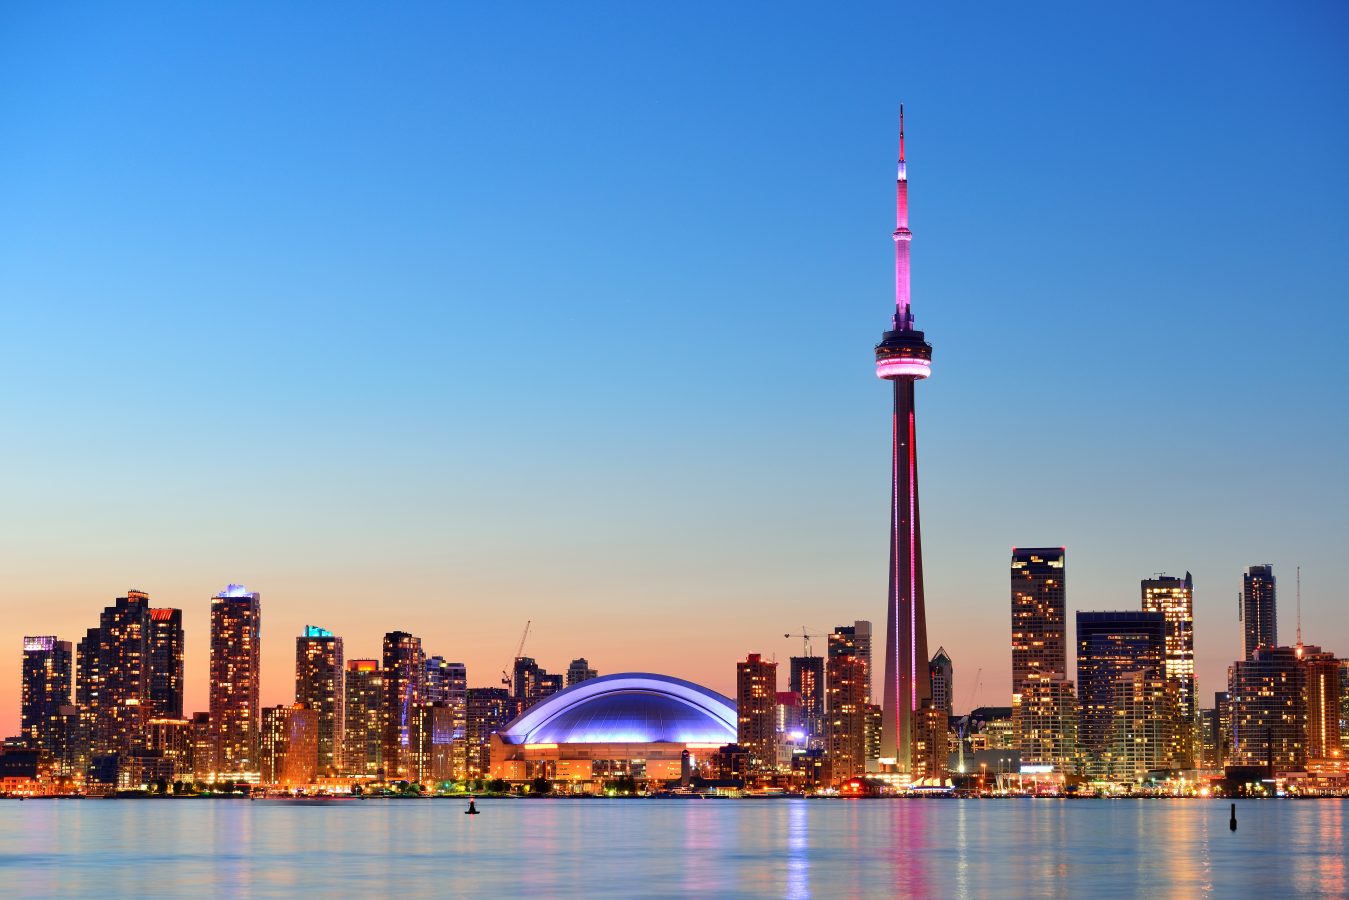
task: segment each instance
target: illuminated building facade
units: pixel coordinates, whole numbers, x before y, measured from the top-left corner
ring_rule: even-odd
[[[1078,738],[1076,699],[1073,682],[1062,678],[1045,679],[1036,678],[1024,682],[1022,691],[1013,706],[1013,724],[1016,735],[1017,748],[1024,764],[1053,766],[1056,771],[1069,772],[1075,770],[1077,764]]]
[[[296,640],[296,703],[314,711],[317,716],[317,770],[321,775],[330,776],[344,772],[342,757],[345,739],[345,670],[342,639],[326,629],[306,625],[303,632]]]
[[[195,712],[189,720],[189,739],[191,743],[192,776],[197,780],[205,781],[221,769],[218,764],[218,748],[215,732],[210,720],[209,712]]]
[[[945,780],[950,749],[949,733],[949,718],[943,710],[933,707],[930,701],[915,713],[915,733],[910,770],[913,781],[926,780],[930,783]]]
[[[260,704],[260,639],[261,625],[260,594],[248,591],[243,585],[231,584],[211,599],[209,716],[216,735],[216,761],[218,773],[230,775],[259,772],[258,747],[261,709]]]
[[[412,751],[410,731],[414,709],[425,700],[425,659],[420,639],[406,632],[397,631],[386,633],[383,644],[383,672],[385,732],[383,753],[386,780],[411,780],[415,775],[415,762]]]
[[[467,777],[473,779],[484,779],[490,775],[490,750],[492,738],[519,714],[519,704],[505,688],[469,688],[467,692],[467,719],[465,756]]]
[[[1344,663],[1332,654],[1323,652],[1318,647],[1303,647],[1302,660],[1305,673],[1308,723],[1307,752],[1308,759],[1344,757],[1343,734],[1340,720],[1341,708],[1340,674]]]
[[[865,620],[855,620],[852,626],[836,626],[832,633],[830,647],[834,646],[835,638],[843,640],[849,649],[848,653],[861,659],[864,663],[867,674],[866,683],[866,693],[867,703],[872,701],[872,681],[873,661],[872,655],[873,637],[872,622]]]
[[[1015,548],[1012,553],[1010,570],[1011,580],[1012,647],[1012,690],[1015,697],[1031,682],[1066,678],[1066,552],[1064,548]]]
[[[944,647],[940,647],[930,661],[929,665],[932,695],[932,707],[940,710],[949,716],[953,714],[953,662]]]
[[[53,754],[61,743],[62,709],[71,706],[73,674],[73,656],[71,642],[58,640],[55,636],[35,636],[23,638],[22,684],[21,691],[21,732],[29,748]]]
[[[347,662],[344,689],[345,712],[344,728],[343,770],[347,775],[376,776],[383,767],[383,745],[385,732],[383,676],[377,659],[355,659]]]
[[[1162,613],[1165,618],[1165,676],[1177,683],[1180,718],[1185,721],[1194,720],[1197,708],[1195,690],[1194,645],[1193,579],[1188,571],[1183,579],[1162,575],[1141,581],[1142,607],[1144,611]]]
[[[414,778],[418,783],[427,784],[454,779],[454,756],[456,711],[447,701],[431,701],[417,706],[413,711],[411,745],[415,752]]]
[[[759,770],[772,770],[777,763],[776,725],[777,663],[763,659],[760,654],[749,654],[745,660],[737,663],[737,697],[738,719],[736,741],[750,753],[752,767]]]
[[[681,679],[643,673],[622,673],[588,680],[546,699],[529,709],[491,738],[491,776],[518,783],[542,777],[572,792],[598,792],[618,778],[629,778],[655,787],[680,781],[687,753],[691,768],[715,759],[719,749],[734,742],[738,728],[737,708],[728,698]],[[773,718],[770,694],[770,725]]]
[[[1168,768],[1174,764],[1178,727],[1178,685],[1175,680],[1164,677],[1157,667],[1147,670],[1120,674],[1115,680],[1110,737],[1110,753],[1111,775],[1118,780],[1141,781],[1149,771]]]
[[[1243,631],[1245,659],[1250,660],[1256,648],[1262,646],[1277,647],[1277,609],[1276,580],[1270,564],[1250,566],[1243,577],[1241,616]]]
[[[149,703],[153,717],[176,720],[183,719],[184,695],[184,635],[181,609],[167,608],[149,608],[150,631],[149,648],[150,662]]]
[[[912,234],[908,226],[908,186],[904,147],[903,111],[901,106],[899,155],[896,186],[895,269],[896,307],[891,326],[875,349],[877,376],[893,383],[892,441],[889,552],[887,595],[885,678],[882,694],[883,720],[881,754],[903,770],[912,759],[915,713],[931,700],[923,580],[917,468],[915,394],[916,381],[929,377],[932,351],[922,331],[916,330],[910,299],[910,243]]]
[[[598,677],[598,671],[591,667],[586,658],[577,658],[571,662],[566,675],[566,686],[571,687],[584,681]]]
[[[291,706],[269,707],[262,711],[260,737],[261,780],[263,784],[291,789],[314,784],[317,775],[318,743],[318,713],[296,703]]]
[[[467,677],[465,663],[449,662],[442,657],[436,656],[427,659],[427,701],[433,703],[442,703],[453,709],[453,757],[451,766],[454,778],[461,779],[466,777],[465,743],[467,707]]]
[[[144,722],[149,718],[150,656],[151,619],[149,598],[144,592],[132,590],[104,610],[100,618],[97,640],[97,693],[91,738],[93,755],[127,754],[140,746]]]
[[[830,767],[830,781],[836,784],[865,773],[867,756],[866,739],[866,663],[853,644],[850,636],[837,630],[829,637],[829,653],[826,665],[826,713],[828,725],[826,752]],[[882,725],[880,752],[884,752],[884,725]]]
[[[812,748],[822,748],[826,732],[824,659],[818,656],[790,657],[789,680],[789,690],[801,697],[802,723],[805,730],[807,745]]]
[[[1305,767],[1307,757],[1307,729],[1306,672],[1297,649],[1257,644],[1249,659],[1235,662],[1229,669],[1228,703],[1230,708],[1232,743],[1232,764],[1242,766],[1273,766],[1275,771]]]
[[[1163,676],[1166,626],[1163,612],[1130,611],[1090,612],[1080,611],[1076,613],[1077,673],[1080,712],[1079,737],[1083,750],[1099,762],[1104,762],[1111,749],[1116,710],[1117,681],[1127,673],[1141,672],[1153,677]]]
[[[153,718],[146,723],[146,748],[153,753],[157,753],[172,764],[173,778],[178,779],[192,779],[195,769],[193,755],[194,747],[192,725],[191,721],[185,719]]]

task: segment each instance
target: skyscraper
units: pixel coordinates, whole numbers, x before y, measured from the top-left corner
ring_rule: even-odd
[[[467,703],[467,684],[466,667],[464,663],[446,661],[443,657],[436,656],[427,659],[427,700],[431,703],[441,703],[451,710],[452,721],[449,765],[447,777],[466,778],[465,746]],[[438,723],[443,720],[444,714],[438,713],[435,718]]]
[[[588,680],[598,677],[597,669],[591,668],[586,658],[577,658],[572,661],[568,669],[566,677],[566,686],[570,687]]]
[[[425,659],[420,639],[406,632],[394,631],[385,634],[383,645],[383,670],[385,737],[383,749],[385,776],[387,780],[410,779],[415,776],[415,763],[410,742],[412,718],[416,706],[425,700]]]
[[[482,779],[488,776],[490,769],[490,749],[491,737],[506,726],[518,714],[519,704],[505,688],[470,688],[467,692],[466,758],[467,778]]]
[[[896,307],[891,326],[875,349],[878,377],[893,382],[891,515],[887,609],[885,679],[883,690],[882,756],[907,771],[912,757],[915,712],[931,699],[923,586],[916,446],[915,383],[929,376],[932,350],[923,333],[915,329],[910,300],[910,275],[907,174],[904,153],[903,111],[901,105],[899,153],[896,188],[895,269]]]
[[[953,715],[953,662],[944,647],[940,647],[932,658],[929,665],[932,690],[932,707],[941,710],[948,716]]]
[[[216,762],[220,773],[230,774],[259,771],[258,744],[261,712],[260,701],[260,594],[248,591],[243,585],[231,584],[211,599],[211,616],[209,714],[217,745]]]
[[[184,678],[184,637],[181,609],[167,608],[150,608],[150,669],[149,700],[153,717],[178,720],[183,718]]]
[[[799,696],[802,710],[802,723],[807,734],[807,746],[813,749],[822,747],[826,735],[824,658],[818,656],[790,657],[789,690]]]
[[[1080,710],[1079,737],[1082,748],[1101,762],[1110,749],[1112,726],[1116,712],[1115,706],[1117,683],[1125,674],[1140,672],[1152,678],[1163,675],[1166,623],[1164,613],[1137,611],[1099,612],[1077,611],[1076,616],[1078,697]]]
[[[316,778],[317,742],[319,716],[317,711],[298,703],[292,706],[269,707],[262,711],[259,741],[260,780],[265,784],[294,788],[312,784]]]
[[[140,745],[144,722],[149,719],[150,659],[150,638],[151,626],[149,598],[144,592],[131,590],[102,612],[97,638],[97,666],[99,679],[91,739],[94,755],[127,754]]]
[[[1340,721],[1340,676],[1342,661],[1318,647],[1300,647],[1303,666],[1305,672],[1308,728],[1307,743],[1307,755],[1309,759],[1324,759],[1344,756],[1345,749]]]
[[[828,659],[826,665],[827,719],[826,753],[830,763],[831,779],[835,784],[865,773],[867,756],[866,741],[867,734],[866,661],[855,641],[855,634],[851,628],[837,628],[828,637]],[[884,728],[884,715],[882,715],[882,743]]]
[[[550,674],[537,663],[535,659],[528,657],[516,657],[513,666],[513,696],[520,704],[522,710],[526,709],[545,698],[563,689],[563,676],[559,674]]]
[[[1229,699],[1232,740],[1231,755],[1234,766],[1273,766],[1275,770],[1304,767],[1307,759],[1307,724],[1306,671],[1296,648],[1270,646],[1260,642],[1253,650],[1249,659],[1235,662],[1229,669]]]
[[[1243,577],[1242,614],[1245,659],[1250,660],[1255,649],[1260,646],[1277,647],[1276,580],[1270,564],[1251,566]]]
[[[72,645],[67,641],[60,641],[54,636],[35,636],[23,638],[21,725],[23,738],[27,741],[30,748],[53,753],[61,743],[63,722],[60,709],[71,705],[73,674]]]
[[[760,654],[749,654],[745,660],[737,663],[737,704],[738,716],[737,743],[749,752],[753,767],[763,770],[770,770],[775,767],[777,759],[776,730],[777,662],[762,659]]]
[[[1141,581],[1142,607],[1145,611],[1162,613],[1165,617],[1165,676],[1177,683],[1179,714],[1184,721],[1192,721],[1196,714],[1194,658],[1193,609],[1193,579],[1188,571],[1184,579],[1163,575]]]
[[[1028,682],[1066,678],[1066,552],[1064,548],[1013,548],[1011,561],[1012,690],[1014,697],[1022,692]]]
[[[306,625],[303,632],[296,640],[296,703],[314,711],[316,718],[316,770],[319,775],[330,776],[343,772],[342,761],[345,737],[345,680],[342,639],[326,629]]]
[[[378,659],[358,659],[347,662],[344,688],[345,698],[343,770],[348,775],[376,775],[382,767],[384,736],[384,695],[383,678]]]

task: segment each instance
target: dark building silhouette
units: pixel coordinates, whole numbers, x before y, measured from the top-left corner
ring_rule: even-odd
[[[184,704],[184,635],[181,609],[167,608],[150,608],[150,704],[154,718],[182,719]]]
[[[942,711],[948,716],[953,715],[953,662],[944,647],[940,647],[929,662],[932,691],[932,707]]]
[[[1251,566],[1243,577],[1241,616],[1243,625],[1244,651],[1245,660],[1251,659],[1256,648],[1261,646],[1278,647],[1277,627],[1276,580],[1270,564]]]
[[[1160,677],[1164,670],[1166,619],[1162,612],[1127,611],[1091,612],[1078,611],[1076,615],[1077,657],[1077,677],[1079,708],[1079,739],[1084,749],[1092,753],[1104,753],[1108,748],[1115,711],[1116,682],[1127,673],[1143,672],[1152,677]]]

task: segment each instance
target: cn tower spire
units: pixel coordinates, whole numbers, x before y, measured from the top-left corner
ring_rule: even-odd
[[[910,303],[909,245],[912,235],[908,227],[908,190],[904,146],[904,119],[903,106],[901,103],[899,127],[899,156],[897,168],[896,197],[896,226],[893,236],[895,247],[896,310],[892,327],[899,331],[910,331],[913,327],[913,318]]]

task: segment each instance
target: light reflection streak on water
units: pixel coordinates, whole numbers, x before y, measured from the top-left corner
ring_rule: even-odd
[[[787,882],[785,895],[789,898],[805,898],[810,896],[809,877],[810,862],[809,855],[809,823],[807,803],[811,801],[799,800],[788,801],[787,818]]]

